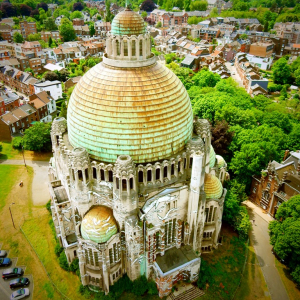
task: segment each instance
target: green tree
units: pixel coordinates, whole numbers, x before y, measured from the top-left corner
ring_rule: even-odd
[[[49,36],[48,43],[49,47],[52,47],[53,41],[51,36]]]
[[[44,19],[44,26],[46,30],[51,31],[56,30],[58,29],[55,23],[55,21],[52,17],[48,17],[45,21]]]
[[[57,73],[50,71],[46,72],[44,75],[44,79],[47,81],[54,81],[59,80],[59,75],[58,77]]]
[[[39,33],[35,33],[37,34],[30,34],[27,36],[27,40],[30,41],[39,41],[41,38],[41,34]]]
[[[113,16],[110,10],[111,1],[109,0],[105,0],[106,11],[105,20],[107,22],[111,22],[113,18]]]
[[[207,9],[208,4],[207,1],[206,1],[200,0],[202,1],[192,1],[190,4],[190,11],[196,11],[194,10],[202,11],[206,11]]]
[[[160,20],[158,23],[157,21],[156,28],[161,28],[162,26],[162,24]]]
[[[16,31],[13,35],[13,41],[16,43],[22,43],[24,40],[22,36],[19,32]]]
[[[64,41],[64,42],[71,41],[75,40],[76,38],[75,30],[74,29],[71,20],[70,22],[67,18],[63,18],[61,21],[61,24],[59,28],[60,34],[62,37]]]
[[[148,289],[148,285],[147,278],[144,276],[142,276],[137,279],[133,281],[133,284],[132,293],[136,295],[137,296],[141,296],[146,293],[147,289]]]
[[[272,68],[274,81],[276,83],[282,84],[286,84],[290,83],[291,79],[291,69],[290,64],[289,66],[285,57],[283,57],[281,58],[275,62]]]
[[[291,198],[286,202],[283,202],[279,207],[275,216],[276,220],[269,223],[270,242],[274,247],[276,254],[287,264],[290,269],[291,274],[294,280],[298,284],[300,284],[299,272],[300,264],[300,255],[299,257],[300,249],[300,195],[296,195]]]
[[[94,25],[94,23],[93,23],[89,25],[89,29],[90,35],[91,37],[95,35],[96,31]]]
[[[204,20],[202,19],[204,18],[193,16],[192,16],[188,18],[188,24],[191,25],[195,24],[195,25]]]
[[[203,69],[195,75],[194,74],[193,80],[197,86],[201,88],[204,87],[214,87],[221,78],[219,74],[211,72],[212,71],[204,70]]]
[[[82,13],[79,11],[73,11],[70,15],[70,20],[72,20],[76,18],[82,19],[83,17]]]
[[[248,35],[246,34],[241,34],[240,37],[240,39],[245,40],[249,39],[248,38]]]
[[[23,143],[24,147],[26,150],[39,151],[51,151],[51,146],[52,148],[50,134],[51,127],[51,123],[36,122],[32,127],[31,127],[25,130],[23,139]]]

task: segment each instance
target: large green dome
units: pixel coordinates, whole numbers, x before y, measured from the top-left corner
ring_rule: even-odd
[[[127,35],[127,36],[144,34],[146,32],[145,23],[142,17],[137,13],[128,8],[125,9],[125,10],[116,15],[112,22],[111,29],[111,34],[114,35]]]
[[[136,163],[151,162],[168,158],[183,150],[187,142],[192,137],[193,123],[193,115],[189,97],[182,83],[172,71],[161,64],[157,62],[149,66],[136,68],[118,68],[109,66],[102,62],[94,67],[85,74],[77,84],[70,98],[67,117],[69,141],[73,147],[85,148],[93,159],[105,162],[115,162],[119,155],[130,155]]]

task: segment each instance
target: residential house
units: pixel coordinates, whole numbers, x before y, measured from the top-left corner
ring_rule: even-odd
[[[0,24],[6,24],[10,26],[11,27],[13,27],[15,24],[14,20],[12,19],[14,18],[2,18],[2,21],[1,19]]]
[[[26,39],[27,38],[29,34],[35,34],[37,33],[36,22],[28,22],[25,20],[23,21],[21,21],[20,24],[21,33],[24,39]]]
[[[65,83],[65,91],[66,91],[73,86],[74,86],[78,83],[82,76],[76,76],[78,77],[69,78]]]
[[[29,52],[33,53],[32,52],[36,55],[38,54],[36,53],[42,51],[42,48],[39,42],[37,41],[30,42],[26,41],[25,40],[24,44],[21,45],[22,52],[24,55],[28,52]]]
[[[33,70],[34,74],[39,74],[43,72],[42,63],[40,58],[33,58],[29,59],[29,65],[32,70]]]
[[[300,155],[299,151],[291,152],[289,155],[287,150],[285,156],[283,163],[279,163],[275,161],[270,162],[266,170],[262,170],[261,176],[253,176],[249,198],[252,202],[261,207],[274,218],[279,207],[282,203],[286,202],[292,197],[300,194]]]
[[[28,68],[30,68],[29,59],[28,57],[22,56],[17,56],[17,59],[20,64],[20,68],[23,72],[24,71]]]
[[[5,140],[10,141],[12,136],[23,133],[26,129],[30,127],[32,123],[39,120],[37,110],[29,104],[26,104],[6,113],[0,117],[0,140]]]
[[[34,85],[34,93],[36,93],[36,94],[41,92],[44,91],[50,92],[50,94],[54,100],[56,100],[62,98],[62,86],[60,81],[39,81],[41,82],[36,82]],[[52,109],[50,113],[54,112],[52,111]],[[56,106],[55,109],[56,111]]]
[[[20,106],[20,100],[19,102],[20,97],[16,94],[11,92],[3,91],[5,90],[0,90],[0,101],[4,103],[2,103],[2,108],[4,104],[4,113],[7,111],[11,111],[16,108]]]
[[[51,110],[53,112],[52,106],[54,105],[55,106],[55,110],[53,111],[56,111],[56,104],[54,99],[45,91],[29,96],[29,104],[33,106],[37,111],[39,119],[42,122],[50,122],[52,121],[52,117],[50,113]]]
[[[55,20],[55,24],[58,26],[62,25],[61,24],[61,20],[66,16],[63,15],[58,16]]]
[[[220,34],[220,30],[218,28],[214,28],[212,27],[210,28],[204,28],[200,29],[200,34],[199,38],[201,39],[208,40],[206,41],[210,42],[214,39],[218,38]]]
[[[0,23],[0,34],[3,40],[5,40],[9,42],[12,42],[12,28],[11,26],[6,24]]]
[[[73,26],[83,26],[84,24],[84,19],[82,18],[76,18],[72,20],[72,22]]]
[[[50,37],[53,39],[51,40],[56,40],[56,42],[59,38],[60,39],[59,31],[41,31],[41,39],[45,41],[46,42],[48,42]]]
[[[0,61],[5,60],[9,60],[11,56],[10,51],[6,49],[7,50],[0,50]]]

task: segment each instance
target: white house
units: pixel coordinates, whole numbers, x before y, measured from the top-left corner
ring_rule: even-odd
[[[38,93],[44,91],[49,91],[53,99],[56,100],[60,98],[62,98],[62,86],[60,81],[45,81],[43,82],[38,82],[34,84],[35,93]],[[56,108],[56,106],[54,110],[55,112]]]
[[[55,24],[58,26],[60,26],[62,18],[66,17],[63,15],[60,16],[55,19]]]
[[[273,57],[259,57],[254,55],[248,54],[246,56],[249,61],[255,64],[261,69],[266,70],[270,69],[273,61]]]

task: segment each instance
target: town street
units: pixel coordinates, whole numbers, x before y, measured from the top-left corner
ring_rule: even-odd
[[[278,271],[275,265],[275,256],[272,254],[269,235],[268,230],[268,225],[272,218],[268,215],[263,213],[261,209],[249,201],[245,201],[244,204],[248,207],[249,215],[251,220],[255,220],[251,232],[250,237],[254,247],[259,264],[260,265],[268,287],[272,300],[288,300],[289,298],[284,285],[282,281]]]

